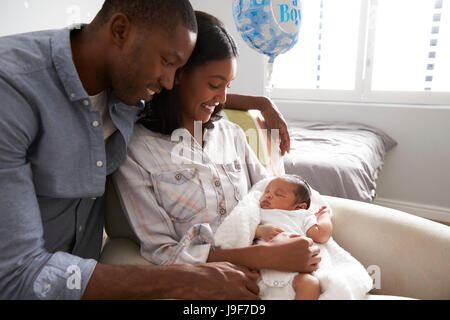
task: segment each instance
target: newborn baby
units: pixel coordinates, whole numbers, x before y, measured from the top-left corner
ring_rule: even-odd
[[[373,281],[364,266],[348,252],[337,244],[332,237],[331,211],[325,199],[305,181],[297,176],[285,175],[280,177],[271,177],[257,183],[224,220],[215,231],[214,239],[216,248],[226,249],[246,247],[254,243],[255,238],[259,242],[265,242],[285,241],[286,238],[302,236],[310,237],[320,249],[321,260],[316,271],[309,273],[286,272],[266,269],[261,269],[258,281],[261,299],[267,300],[280,299],[286,300],[299,299],[341,300],[364,299],[366,295],[373,287]]]
[[[307,210],[311,201],[311,189],[306,181],[296,175],[285,175],[270,181],[259,200],[261,223],[256,229],[255,238],[264,241],[280,241],[285,237],[306,236],[319,243],[326,243],[331,236],[332,226],[328,209],[323,207],[316,213]],[[319,280],[310,273],[291,273],[272,270],[261,270],[261,276],[259,281],[260,295],[262,299],[275,299],[288,296],[293,299],[318,299],[321,292]]]

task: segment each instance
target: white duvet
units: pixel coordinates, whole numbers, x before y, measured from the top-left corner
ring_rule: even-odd
[[[319,264],[319,269],[312,274],[320,280],[321,290],[321,294],[319,298],[324,300],[351,299],[363,299],[369,290],[370,291],[373,285],[373,281],[362,264],[341,247],[331,237],[326,244],[317,244],[320,249],[321,262]],[[261,220],[260,217],[259,196],[269,182],[273,178],[268,178],[256,184],[224,220],[215,232],[215,246],[222,249],[227,249],[243,247],[252,245],[256,229]],[[310,210],[316,213],[322,205],[326,205],[326,203],[317,191],[313,190],[312,195]],[[274,295],[267,299],[292,299],[292,295],[283,295],[285,296]],[[292,279],[292,273],[275,272],[280,275],[284,274]]]

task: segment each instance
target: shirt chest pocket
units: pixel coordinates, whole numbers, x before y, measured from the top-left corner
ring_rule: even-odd
[[[223,165],[224,170],[229,179],[233,186],[235,194],[235,200],[242,200],[243,196],[247,193],[248,187],[245,168],[242,165],[238,160]]]
[[[195,169],[182,169],[174,171],[166,172],[151,175],[153,181],[156,198],[161,207],[163,207],[168,215],[173,221],[182,222],[187,222],[191,220],[197,215],[206,212],[206,201],[205,192],[201,182]]]

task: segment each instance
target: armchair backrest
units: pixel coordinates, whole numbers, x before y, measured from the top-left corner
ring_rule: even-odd
[[[285,173],[283,160],[280,152],[278,135],[276,134],[274,130],[268,130],[265,124],[264,119],[259,111],[255,110],[245,111],[229,109],[223,109],[223,117],[239,125],[243,130],[247,137],[247,141],[262,164],[268,171],[271,175],[281,175]]]

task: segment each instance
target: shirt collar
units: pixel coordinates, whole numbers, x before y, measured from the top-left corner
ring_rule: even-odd
[[[73,61],[73,58],[70,39],[70,33],[75,29],[82,29],[86,24],[75,24],[75,25],[56,31],[55,35],[51,38],[51,44],[52,58],[58,75],[71,102],[89,98],[89,97],[83,86]],[[139,113],[144,109],[144,102],[142,101],[135,106],[131,106],[127,105],[118,99],[113,93],[113,89],[109,88],[105,90],[108,94],[109,99],[113,100],[109,104],[117,104],[124,108],[130,108],[130,107]]]
[[[58,75],[70,101],[75,101],[88,98],[88,95],[82,84],[74,64],[73,59],[70,40],[70,33],[74,28],[78,28],[82,27],[78,25],[58,30],[51,39],[51,49],[53,62]]]

